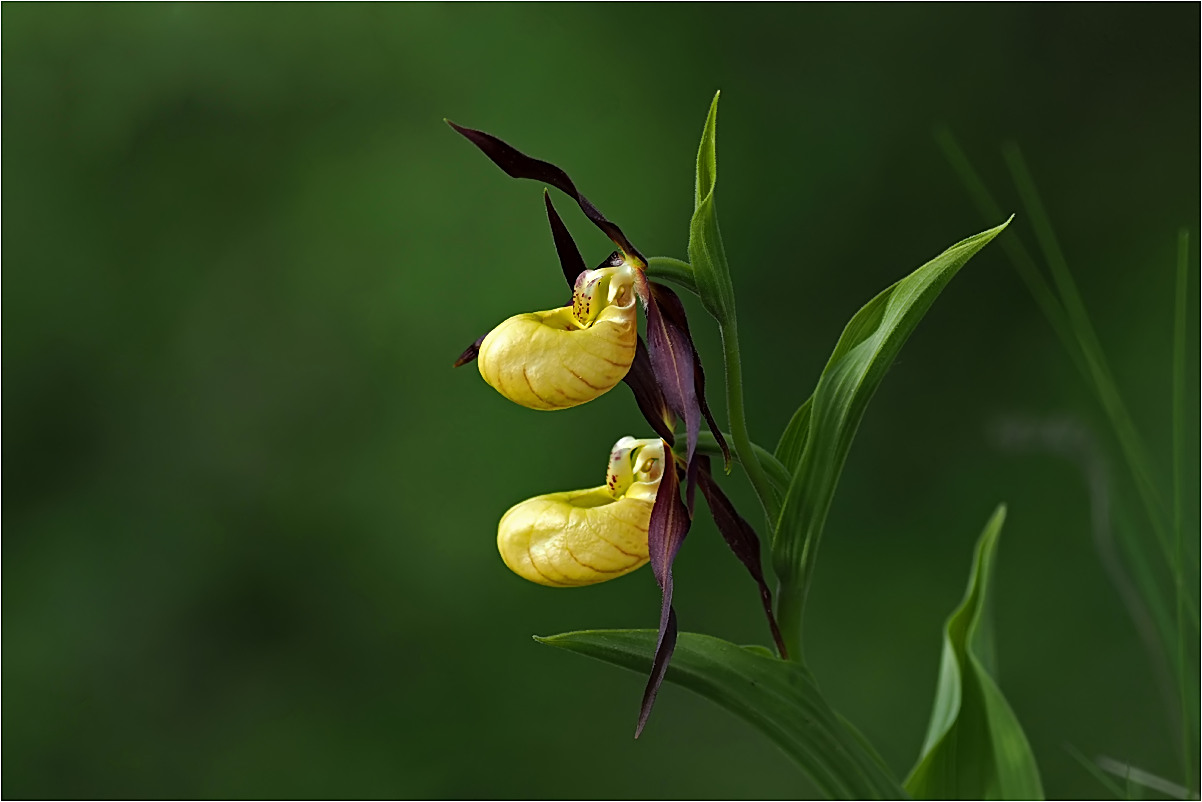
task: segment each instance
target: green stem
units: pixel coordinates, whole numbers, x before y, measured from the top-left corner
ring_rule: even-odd
[[[650,257],[646,263],[646,273],[651,278],[660,279],[670,281],[686,289],[694,294],[698,293],[692,268],[688,263],[671,257]]]
[[[770,524],[774,524],[779,516],[780,504],[773,490],[767,474],[757,458],[746,424],[743,397],[741,363],[737,325],[732,313],[729,325],[719,324],[723,345],[726,370],[726,382],[728,411],[732,430],[731,435],[736,453],[761,503]]]

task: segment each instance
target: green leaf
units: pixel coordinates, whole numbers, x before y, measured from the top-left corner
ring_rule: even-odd
[[[958,243],[872,299],[849,321],[821,376],[813,396],[802,405],[786,432],[776,454],[794,474],[778,521],[773,546],[774,566],[786,594],[803,600],[822,531],[847,454],[869,402],[900,349],[942,291],[962,266],[1008,225],[1009,221]],[[800,626],[800,611],[786,615],[792,625]]]
[[[993,561],[1005,514],[1005,505],[998,506],[977,542],[973,568],[964,600],[948,619],[945,629],[941,667],[933,709],[921,757],[905,784],[906,790],[917,799],[1043,799],[1043,792],[1035,759],[1018,720],[987,669],[981,653],[993,651],[987,624],[987,592]]]
[[[667,681],[689,688],[739,716],[764,733],[805,771],[822,793],[832,798],[902,798],[905,792],[861,735],[826,703],[811,674],[799,663],[779,660],[759,647],[743,647],[702,634],[682,633],[666,676]],[[645,675],[650,667],[656,643],[656,630],[595,630],[565,633],[535,640],[614,664]]]
[[[812,411],[813,395],[798,407],[782,435],[776,449],[775,456],[784,466],[790,472],[796,471],[804,452],[809,433],[810,418]]]
[[[715,198],[717,172],[716,157],[716,125],[719,93],[715,94],[705,124],[697,156],[695,210],[691,220],[688,253],[698,293],[706,310],[724,325],[731,325],[735,314],[734,293],[726,257],[717,221]]]

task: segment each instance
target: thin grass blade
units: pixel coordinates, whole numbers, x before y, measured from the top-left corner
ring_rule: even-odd
[[[1011,142],[1004,149],[1007,165],[1030,218],[1057,289],[1070,326],[1089,371],[1089,377],[1115,432],[1151,525],[1162,550],[1166,563],[1171,566],[1174,560],[1165,519],[1165,505],[1156,483],[1147,450],[1136,429],[1116,384],[1097,335],[1066,262],[1030,173],[1018,147]]]

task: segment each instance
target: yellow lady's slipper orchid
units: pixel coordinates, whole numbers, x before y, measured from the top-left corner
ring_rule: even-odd
[[[634,285],[635,269],[625,264],[615,267],[605,267],[581,273],[574,289],[572,306],[513,316],[492,330],[481,342],[478,357],[479,372],[486,382],[515,403],[537,410],[565,409],[590,401],[615,387],[628,372],[635,357],[638,336]]]
[[[653,505],[665,468],[665,443],[661,440],[624,437],[616,443],[611,454],[606,485],[585,490],[562,492],[539,496],[520,503],[504,513],[498,528],[498,546],[502,559],[513,572],[530,581],[553,587],[579,586],[599,583],[632,572],[649,561],[648,532]]]
[[[562,272],[574,294],[570,306],[511,317],[469,346],[453,363],[457,368],[477,358],[483,379],[512,401],[537,410],[567,409],[597,398],[625,379],[650,425],[663,439],[639,440],[623,437],[612,450],[606,486],[549,494],[524,501],[507,511],[498,525],[498,549],[505,564],[519,576],[542,585],[561,587],[595,584],[629,573],[649,562],[663,594],[654,658],[636,729],[636,738],[645,724],[675,647],[678,629],[673,600],[672,564],[692,522],[694,488],[700,485],[721,534],[758,583],[762,602],[782,658],[787,654],[772,612],[771,594],[762,573],[758,537],[714,482],[707,457],[696,454],[701,421],[705,417],[730,469],[730,454],[705,401],[703,372],[680,298],[670,289],[647,279],[647,261],[621,230],[580,193],[568,175],[555,165],[526,155],[493,135],[447,122],[510,177],[540,181],[571,196],[585,216],[618,247],[597,269],[590,271],[545,189],[544,202]],[[677,417],[685,422],[685,452],[679,468],[671,450]],[[648,316],[646,346],[637,334],[636,297]],[[687,477],[684,503],[681,498],[680,477]]]

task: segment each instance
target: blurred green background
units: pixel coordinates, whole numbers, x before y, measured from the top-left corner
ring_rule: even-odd
[[[3,793],[8,797],[797,797],[813,792],[800,773],[758,732],[682,688],[665,688],[644,738],[631,740],[644,678],[537,645],[529,636],[587,627],[654,627],[659,595],[649,571],[598,587],[560,592],[521,582],[495,555],[495,523],[508,506],[534,494],[599,484],[612,441],[648,432],[625,388],[575,410],[543,415],[506,403],[470,368],[450,369],[463,346],[510,314],[562,304],[563,290],[536,183],[509,181],[441,120],[483,128],[563,167],[648,255],[685,256],[696,146],[710,97],[721,88],[719,208],[739,303],[752,438],[770,447],[813,383],[844,323],[867,298],[954,242],[986,227],[932,139],[933,124],[949,124],[1017,221],[1005,235],[1033,239],[997,149],[1008,138],[1021,143],[1162,479],[1169,471],[1169,351],[1176,228],[1199,221],[1199,6],[445,5],[3,5],[4,285]],[[975,538],[996,502],[1010,504],[996,585],[1001,684],[1030,735],[1050,796],[1095,796],[1103,791],[1065,751],[1065,743],[1179,780],[1178,747],[1149,661],[1092,544],[1089,490],[1080,466],[1053,454],[1001,448],[990,434],[1000,420],[1068,420],[1110,443],[1093,399],[995,242],[951,284],[895,364],[862,425],[829,520],[805,639],[819,683],[900,775],[918,754],[934,689],[942,621],[961,597]],[[745,643],[768,641],[754,587],[707,521],[697,524],[676,565],[681,627]],[[725,419],[716,328],[688,298],[717,413]],[[591,265],[611,248],[574,208],[558,203]],[[751,491],[736,473],[724,485],[758,527]],[[1197,406],[1191,406],[1187,487],[1197,488]],[[1191,317],[1190,398],[1197,398],[1197,328]],[[1122,464],[1108,462],[1120,503]]]

